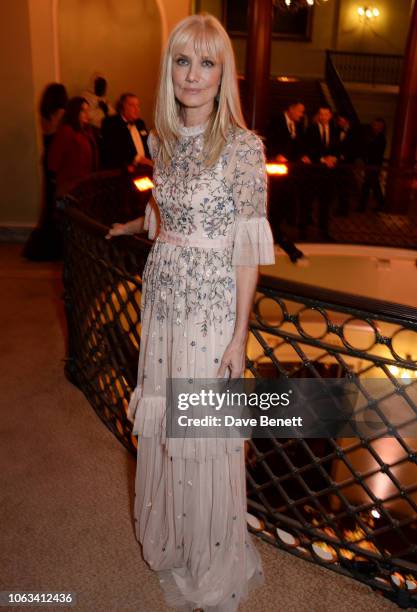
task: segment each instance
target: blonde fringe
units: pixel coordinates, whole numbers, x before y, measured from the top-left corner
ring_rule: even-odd
[[[214,108],[204,135],[204,145],[202,154],[204,166],[209,167],[216,163],[227,140],[229,129],[237,126],[245,129],[246,125],[241,107],[234,54],[229,37],[220,22],[210,14],[200,14],[188,17],[181,21],[171,33],[161,64],[159,83],[155,109],[155,132],[160,142],[159,151],[159,161],[165,165],[169,164],[173,156],[175,147],[181,134],[180,130],[181,126],[180,112],[181,106],[175,98],[172,80],[172,65],[174,50],[184,44],[185,40],[194,40],[196,46],[200,47],[204,45],[210,50],[214,50],[222,62],[223,68],[222,77],[218,99],[214,104]]]

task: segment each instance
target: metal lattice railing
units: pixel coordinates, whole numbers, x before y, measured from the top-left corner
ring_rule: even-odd
[[[415,588],[417,552],[417,439],[405,436],[399,423],[389,422],[386,429],[392,428],[392,437],[386,437],[387,429],[369,438],[304,440],[300,439],[279,440],[274,438],[251,441],[247,464],[248,480],[248,504],[261,520],[258,528],[262,537],[297,554],[330,566],[389,593],[399,604],[410,605],[409,597]],[[399,382],[398,375],[411,382],[406,395],[411,423],[417,419],[417,362],[417,310],[382,302],[263,277],[254,309],[256,317],[249,329],[255,342],[249,343],[248,367],[254,375],[297,377],[348,377],[366,397],[367,406],[377,409],[383,398],[369,396],[364,383],[371,378],[382,379],[388,384],[390,402],[404,396],[404,386]]]
[[[395,419],[387,425],[393,435],[387,437],[380,431],[369,437],[338,439],[253,439],[247,445],[248,505],[252,529],[265,540],[304,558],[351,576],[383,592],[403,607],[416,605],[417,587],[417,439],[404,435],[401,425]],[[136,383],[140,328],[141,274],[151,242],[134,237],[122,237],[109,241],[103,239],[108,227],[102,220],[117,217],[115,191],[98,177],[86,182],[61,203],[65,253],[64,268],[64,300],[68,324],[67,376],[82,390],[104,423],[131,452],[135,453],[137,440],[126,417],[128,400]],[[247,357],[247,375],[262,377],[350,377],[372,409],[378,408],[381,398],[366,395],[363,382],[370,378],[383,379],[390,387],[391,397],[406,401],[412,419],[416,420],[417,354],[417,309],[261,276],[251,320]]]

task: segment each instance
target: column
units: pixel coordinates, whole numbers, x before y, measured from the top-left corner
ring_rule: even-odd
[[[391,170],[388,177],[387,190],[387,209],[391,212],[403,213],[407,212],[412,180],[411,176],[414,166],[417,150],[417,15],[417,0],[415,0],[412,9],[408,36],[403,65],[393,138],[391,158]]]
[[[248,35],[246,52],[245,93],[245,102],[244,106],[245,116],[251,129],[263,131],[267,114],[267,108],[269,88],[271,44],[273,13],[272,0],[249,0],[248,29]]]

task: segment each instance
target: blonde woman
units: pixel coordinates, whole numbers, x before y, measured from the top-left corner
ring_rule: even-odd
[[[245,351],[249,315],[258,276],[258,264],[274,264],[273,238],[266,216],[266,180],[263,144],[257,136],[246,128],[240,105],[233,51],[228,36],[219,21],[210,15],[194,15],[180,22],[172,32],[163,58],[155,114],[155,128],[148,138],[154,165],[154,202],[148,205],[145,217],[122,224],[114,224],[107,237],[141,232],[145,227],[154,238],[157,220],[160,216],[160,229],[143,271],[142,326],[137,385],[130,399],[128,414],[138,441],[135,511],[136,531],[146,562],[158,573],[168,604],[180,609],[229,612],[236,610],[250,587],[263,580],[259,556],[247,532],[244,454],[244,441],[239,439],[174,439],[165,436],[166,378],[189,378],[242,377],[245,367]]]

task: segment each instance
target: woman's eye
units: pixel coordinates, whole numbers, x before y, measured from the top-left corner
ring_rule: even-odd
[[[214,62],[210,60],[203,60],[203,66],[206,67],[212,67],[214,66]]]
[[[187,64],[187,60],[183,58],[178,58],[176,61],[178,65],[185,65]]]

